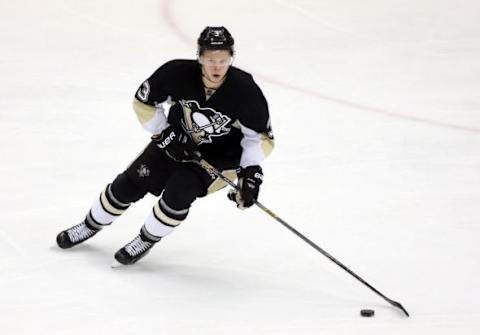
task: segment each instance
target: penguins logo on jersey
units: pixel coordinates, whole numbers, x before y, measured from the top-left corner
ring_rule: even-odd
[[[183,109],[184,117],[182,121],[182,126],[186,132],[190,135],[196,144],[211,143],[213,137],[219,137],[230,133],[230,128],[226,126],[232,119],[220,113],[211,108],[201,108],[196,100],[181,100],[180,103]]]

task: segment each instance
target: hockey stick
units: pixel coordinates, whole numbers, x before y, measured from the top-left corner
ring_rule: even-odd
[[[303,240],[312,247],[336,264],[370,289],[389,303],[394,306],[400,309],[404,312],[407,317],[409,317],[409,313],[407,311],[400,303],[389,298],[384,295],[363,279],[327,252],[317,245],[294,228],[287,223],[273,212],[258,201],[254,199],[254,204],[256,205],[265,212],[292,232]],[[233,182],[205,160],[202,159],[196,162],[208,172],[216,176],[224,181],[236,190],[240,192],[240,188]]]

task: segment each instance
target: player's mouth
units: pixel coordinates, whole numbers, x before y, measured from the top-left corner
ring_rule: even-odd
[[[222,80],[223,76],[219,74],[212,74],[212,76],[211,76],[213,81],[217,82],[221,80]]]

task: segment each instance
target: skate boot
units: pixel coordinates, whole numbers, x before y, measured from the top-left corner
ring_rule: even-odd
[[[157,242],[161,239],[159,238],[155,241],[151,239],[146,236],[142,229],[139,235],[136,236],[132,241],[128,243],[122,248],[115,253],[114,257],[120,264],[127,265],[133,264],[146,255],[155,244]]]
[[[65,249],[70,248],[81,243],[94,236],[100,229],[95,228],[83,221],[83,222],[68,229],[63,231],[58,234],[56,239],[57,243],[60,248]]]

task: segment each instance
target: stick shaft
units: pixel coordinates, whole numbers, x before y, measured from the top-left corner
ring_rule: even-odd
[[[387,297],[367,282],[330,254],[324,250],[308,238],[291,226],[272,211],[258,201],[254,199],[254,204],[257,206],[273,218],[308,244],[340,267],[389,303],[403,311],[408,318],[409,314],[401,304]],[[202,159],[198,163],[208,172],[212,173],[238,191],[241,189],[231,180],[206,161]]]

